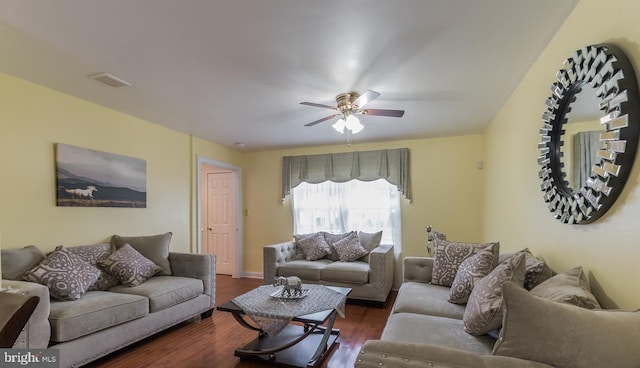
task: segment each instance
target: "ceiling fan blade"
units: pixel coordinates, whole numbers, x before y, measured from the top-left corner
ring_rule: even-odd
[[[336,117],[341,116],[341,114],[334,114],[318,120],[311,122],[312,123],[305,124],[305,126],[310,127],[328,120],[332,119]]]
[[[302,102],[299,104],[306,105],[316,107],[325,108],[335,110],[337,110],[338,109],[334,106],[332,106],[321,104],[309,102]]]
[[[353,104],[359,106],[357,107],[361,108],[373,100],[379,97],[380,93],[371,90],[367,90],[356,99],[353,103]]]
[[[362,110],[362,113],[366,115],[384,116],[391,117],[401,117],[403,116],[405,111],[403,110],[398,110],[378,109],[365,109],[367,110]]]

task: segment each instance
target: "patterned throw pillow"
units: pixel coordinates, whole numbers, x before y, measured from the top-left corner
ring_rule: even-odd
[[[518,285],[523,286],[525,271],[525,252],[521,251],[516,253],[511,257],[500,264],[488,275],[480,280],[473,289],[469,298],[463,317],[464,331],[473,335],[483,335],[498,328],[502,325],[503,308],[502,285],[509,281],[515,281]]]
[[[126,286],[130,287],[139,285],[163,269],[145,257],[128,244],[124,244],[121,248],[112,253],[108,258],[98,261],[98,265],[114,276]]]
[[[171,275],[172,273],[169,260],[168,259],[170,251],[169,246],[172,236],[171,231],[163,234],[144,236],[123,236],[115,235],[111,238],[116,250],[121,248],[124,244],[128,244],[145,257],[161,267],[160,275]]]
[[[537,284],[538,284],[537,280],[538,276],[542,272],[545,267],[545,262],[537,258],[527,250],[526,257],[526,268],[524,284],[525,289],[530,290]]]
[[[338,255],[339,261],[344,262],[350,262],[358,260],[361,257],[365,256],[368,252],[361,244],[357,233],[353,232],[350,235],[334,244],[335,249]]]
[[[350,235],[356,232],[351,232],[340,234],[333,234],[325,232],[321,232],[324,236],[326,241],[330,248],[330,254],[327,255],[326,258],[333,261],[339,261],[339,257],[336,251],[335,247],[335,243],[339,241],[344,239]]]
[[[531,290],[531,294],[541,297],[552,300],[557,302],[570,304],[587,309],[598,309],[601,307],[595,296],[591,292],[588,280],[581,265],[571,269],[556,275],[543,282]]]
[[[97,266],[97,262],[107,258],[111,255],[112,251],[111,245],[107,243],[100,244],[90,245],[72,247],[66,248],[71,252],[81,257],[93,266]],[[112,275],[98,267],[100,275],[95,283],[89,287],[88,291],[95,290],[107,290],[119,284],[119,280]]]
[[[447,286],[450,287],[454,280],[458,269],[461,263],[467,258],[483,250],[490,246],[494,255],[493,268],[497,264],[499,249],[499,242],[481,244],[475,243],[450,242],[436,237],[435,242],[435,253],[432,277],[431,283],[435,285]]]
[[[59,245],[53,252],[52,252],[39,264],[25,274],[24,279],[28,281],[39,283],[48,287],[52,297],[61,300],[78,300],[99,277],[100,271],[80,257]]]
[[[330,254],[330,250],[329,246],[326,242],[324,237],[321,233],[317,233],[312,236],[305,238],[301,239],[298,243],[302,250],[306,260],[311,261],[317,260],[322,258],[327,255]]]
[[[300,241],[306,238],[312,237],[317,233],[307,233],[305,234],[297,234],[293,235],[295,244],[295,252],[294,259],[297,260],[304,260],[305,258],[302,248],[300,244]]]
[[[483,250],[476,254],[464,260],[460,265],[450,290],[449,297],[449,302],[457,304],[466,304],[471,293],[475,285],[483,278],[490,273],[493,268],[493,258],[494,258],[492,246],[488,246]]]

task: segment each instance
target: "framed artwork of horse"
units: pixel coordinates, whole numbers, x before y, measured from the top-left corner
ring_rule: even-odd
[[[115,207],[146,208],[146,160],[114,154],[59,143],[55,143],[56,169],[56,206],[102,207]]]

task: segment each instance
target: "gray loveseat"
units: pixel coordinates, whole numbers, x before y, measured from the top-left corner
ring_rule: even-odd
[[[464,332],[465,305],[448,303],[450,288],[431,284],[434,258],[426,257],[406,257],[404,261],[404,281],[399,290],[398,295],[380,339],[365,341],[353,366],[359,368],[386,367],[408,368],[429,367],[510,368],[618,367],[640,367],[640,353],[637,348],[640,338],[640,311],[630,312],[589,309],[594,297],[588,292],[582,292],[588,289],[581,266],[547,280],[548,284],[558,286],[579,273],[574,295],[545,295],[546,284],[540,285],[540,291],[535,295],[535,288],[530,292],[513,280],[505,283],[502,288],[504,303],[503,325],[499,336],[498,331],[478,336]],[[507,255],[500,254],[500,260],[504,260]]]
[[[40,296],[40,302],[29,321],[26,333],[16,343],[15,348],[50,348],[59,349],[60,367],[76,367],[81,366],[181,322],[211,315],[215,305],[215,258],[211,255],[172,253],[167,254],[171,271],[171,275],[155,275],[139,285],[131,287],[119,285],[104,291],[87,291],[79,300],[63,301],[50,298],[50,290],[45,286],[34,282],[6,279],[10,278],[19,279],[14,275],[6,275],[10,272],[9,267],[3,267],[3,286],[26,291],[31,295]]]
[[[303,283],[318,284],[329,286],[347,287],[353,289],[348,298],[384,303],[387,298],[393,284],[394,270],[394,253],[392,245],[380,245],[374,244],[368,254],[358,260],[350,262],[333,261],[325,258],[309,261],[300,256],[301,253],[296,244],[294,240],[263,247],[264,275],[265,284],[271,283],[276,276],[299,276]]]

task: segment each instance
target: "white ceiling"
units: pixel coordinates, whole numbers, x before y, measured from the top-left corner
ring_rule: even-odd
[[[366,107],[406,110],[404,118],[362,116],[365,129],[352,137],[354,142],[447,136],[481,133],[562,24],[578,0],[251,0],[0,0],[0,71],[232,148],[238,141],[246,144],[244,151],[346,142],[346,138],[331,128],[333,120],[308,128],[304,124],[328,115],[333,111],[298,104],[303,101],[334,105],[337,93],[371,89],[383,95]],[[98,72],[109,72],[134,84],[130,87],[112,88],[86,77]],[[540,101],[540,110],[544,112],[544,101]]]

